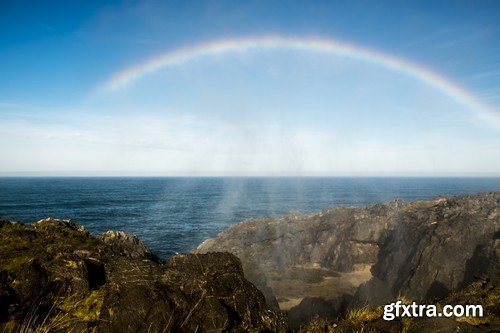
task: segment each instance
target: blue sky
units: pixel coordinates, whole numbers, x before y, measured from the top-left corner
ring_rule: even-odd
[[[398,58],[434,72],[467,91],[498,115],[500,107],[500,4],[496,1],[114,1],[0,1],[0,174],[7,175],[307,175],[338,176],[500,175],[500,128],[474,110],[425,82],[362,60],[304,50],[260,49],[201,57],[145,75],[122,89],[109,92],[95,92],[116,73],[168,52],[220,40],[274,36],[305,39],[316,38],[341,41]]]

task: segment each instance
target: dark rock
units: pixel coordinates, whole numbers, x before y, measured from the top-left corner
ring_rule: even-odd
[[[227,253],[212,253],[204,255],[176,255],[160,267],[152,266],[145,262],[136,263],[137,273],[142,274],[142,283],[137,283],[136,276],[123,274],[121,265],[110,268],[112,276],[110,283],[117,290],[105,300],[103,307],[108,309],[101,318],[103,322],[99,327],[106,331],[139,331],[149,329],[153,331],[163,330],[179,332],[235,330],[244,327],[255,327],[261,330],[278,330],[282,327],[276,314],[267,308],[263,295],[243,277],[241,265],[237,258]]]
[[[24,266],[13,282],[16,292],[22,303],[28,303],[35,300],[48,291],[49,280],[47,271],[42,266],[39,260],[34,259]]]
[[[331,321],[338,319],[342,315],[344,315],[351,300],[352,296],[348,295],[344,295],[344,297],[340,297],[334,300],[325,300],[319,297],[307,297],[302,300],[299,305],[292,308],[287,312],[289,325],[290,328],[295,330],[299,329],[301,325],[310,322],[313,318],[318,317]]]
[[[394,298],[391,292],[390,287],[387,283],[375,277],[373,277],[368,283],[364,283],[360,285],[355,294],[353,302],[350,306],[354,308],[363,307],[374,307],[382,304],[386,304],[391,303]]]
[[[12,222],[2,217],[0,217],[0,228],[1,228],[5,225],[10,225]]]
[[[332,332],[339,333],[358,333],[362,332],[379,333],[399,333],[406,332],[406,331],[400,318],[390,321],[386,321],[379,317],[376,318],[349,318],[340,320],[335,328]]]
[[[374,320],[371,324],[373,328],[373,331],[377,332],[392,333],[399,333],[406,332],[408,331],[404,329],[401,319],[391,321],[387,321],[381,318],[377,318],[379,319]]]
[[[413,321],[409,329],[405,332],[412,333],[450,333],[461,332],[468,333],[485,332],[484,329],[477,328],[472,325],[465,323],[460,323],[450,318],[420,318],[413,320]]]
[[[31,225],[5,224],[0,231],[0,331],[113,332],[152,332],[173,331],[177,332],[234,331],[256,330],[263,331],[280,331],[286,328],[282,317],[269,309],[262,293],[244,278],[240,260],[229,253],[214,253],[199,255],[178,255],[165,262],[154,256],[146,246],[135,237],[121,232],[107,232],[101,237],[92,236],[83,228],[68,220],[60,220],[48,218]]]
[[[7,321],[11,314],[15,311],[15,307],[19,301],[15,292],[13,288],[9,284],[9,278],[8,273],[4,271],[0,271],[0,322],[4,322]]]
[[[87,274],[87,278],[88,286],[89,290],[95,290],[104,285],[106,281],[106,273],[104,263],[94,259],[90,258],[86,258],[84,261],[86,268]]]

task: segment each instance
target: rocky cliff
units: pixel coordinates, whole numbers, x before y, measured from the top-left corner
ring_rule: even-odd
[[[339,207],[312,214],[291,213],[285,217],[249,220],[231,227],[217,236],[202,243],[194,252],[229,251],[241,259],[247,277],[264,291],[268,299],[277,298],[282,309],[289,310],[292,326],[309,319],[316,313],[327,313],[334,317],[345,308],[345,303],[376,306],[392,300],[399,295],[403,295],[409,299],[422,302],[448,296],[453,291],[460,290],[472,282],[475,277],[497,277],[500,273],[500,193],[486,193],[482,194],[453,197],[440,197],[433,200],[409,202],[399,200],[363,207]],[[316,312],[303,314],[316,307]]]
[[[479,195],[448,198],[439,198],[432,201],[408,204],[399,216],[396,226],[389,234],[380,248],[377,260],[371,269],[373,277],[358,293],[361,298],[374,305],[379,305],[398,295],[404,295],[409,298],[420,302],[444,297],[467,286],[477,277],[495,277],[500,275],[500,192]]]
[[[240,260],[230,253],[223,253],[176,255],[166,261],[161,260],[151,253],[148,248],[135,237],[121,232],[108,232],[99,237],[91,235],[82,227],[66,220],[46,219],[31,225],[18,224],[2,219],[0,225],[0,331],[5,332],[187,332],[268,330],[277,331],[283,329],[283,322],[278,315],[269,309],[261,292],[244,278]]]

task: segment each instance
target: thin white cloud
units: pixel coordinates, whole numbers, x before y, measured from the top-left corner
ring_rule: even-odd
[[[0,151],[2,158],[0,172],[80,172],[91,171],[107,173],[117,170],[118,174],[185,175],[377,175],[398,174],[497,173],[500,168],[499,141],[455,142],[445,137],[435,137],[409,145],[404,143],[368,140],[364,137],[357,140],[346,140],[333,133],[302,127],[282,127],[274,125],[249,126],[195,117],[161,117],[146,116],[115,119],[104,117],[82,120],[84,126],[73,127],[68,125],[34,124],[23,122],[4,123],[0,131]]]

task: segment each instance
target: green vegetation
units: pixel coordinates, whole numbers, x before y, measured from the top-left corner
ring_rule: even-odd
[[[68,221],[56,220],[48,220],[34,225],[8,224],[3,226],[0,235],[0,272],[6,272],[7,280],[0,282],[9,284],[18,292],[23,293],[24,297],[33,298],[25,315],[18,317],[3,328],[8,331],[11,324],[20,323],[16,331],[23,332],[45,332],[64,331],[78,323],[88,324],[98,321],[106,292],[104,287],[94,290],[89,290],[86,281],[86,269],[82,258],[75,255],[75,251],[82,250],[87,253],[94,253],[98,250],[94,239],[88,237],[82,229]],[[27,278],[43,290],[44,296],[31,295],[29,287],[19,291],[17,289]],[[66,281],[70,281],[76,277],[83,282],[75,284],[70,288],[62,288]],[[47,277],[52,281],[47,284]]]
[[[0,235],[0,262],[0,270],[8,271],[15,274],[19,273],[21,268],[34,259],[46,259],[50,260],[57,259],[69,258],[75,249],[95,251],[96,247],[94,242],[83,233],[76,228],[59,228],[55,233],[51,222],[27,226],[19,224],[13,224],[4,226]]]
[[[82,298],[83,295],[76,294],[66,298],[62,299],[58,309],[68,315],[76,321],[81,322],[95,322],[98,320],[106,294],[105,288],[101,288],[98,290],[94,290],[89,294]]]

